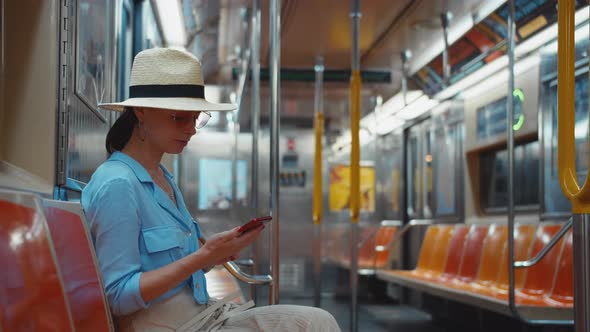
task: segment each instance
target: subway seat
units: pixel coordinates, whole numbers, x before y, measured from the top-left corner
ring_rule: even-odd
[[[94,250],[82,209],[79,203],[41,199],[36,194],[0,189],[0,248],[1,246],[0,264],[6,268],[0,273],[0,331],[114,331],[111,315],[104,291],[104,286]],[[224,297],[240,289],[236,279],[224,270],[214,269],[205,275],[211,288],[212,297]],[[235,302],[244,302],[243,293]]]
[[[501,313],[511,315],[508,305],[509,274],[508,269],[508,233],[506,224],[474,225],[457,224],[453,225],[439,225],[429,225],[423,240],[417,265],[414,270],[403,270],[381,269],[377,271],[377,277],[382,280],[422,291],[429,294],[477,306]],[[571,319],[573,304],[573,243],[571,230],[547,254],[539,263],[530,267],[515,270],[515,301],[518,308],[531,318],[560,319]],[[526,260],[532,258],[549,242],[562,226],[562,223],[543,222],[538,224],[516,224],[514,232],[514,255],[516,260]]]
[[[1,311],[0,331],[75,331],[70,311],[70,306],[65,295],[62,277],[63,273],[58,268],[50,237],[39,201],[34,195],[0,191],[0,248],[0,264],[3,268],[0,274],[0,307]]]
[[[371,225],[369,226],[359,227],[358,260],[358,273],[362,275],[373,275],[377,269],[386,267],[390,260],[390,255],[393,246],[392,243],[399,227],[387,224],[378,226]],[[350,250],[350,224],[344,224],[333,227],[324,237],[325,243],[322,255],[327,261],[345,269],[351,269]]]

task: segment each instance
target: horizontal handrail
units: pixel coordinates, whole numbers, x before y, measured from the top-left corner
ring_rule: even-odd
[[[571,227],[574,219],[570,217],[568,221],[567,221],[550,241],[534,258],[524,261],[514,261],[514,268],[527,268],[532,266],[538,263],[557,243],[567,232]]]
[[[239,266],[234,262],[230,261],[223,264],[224,267],[235,277],[239,280],[248,284],[253,285],[271,285],[273,281],[272,276],[268,275],[251,275],[241,270]]]
[[[416,226],[430,225],[434,224],[434,220],[432,219],[412,219],[398,231],[396,233],[393,239],[388,243],[387,247],[396,242],[406,233],[412,228]]]
[[[400,220],[382,220],[380,223],[381,226],[384,227],[398,227],[402,225],[402,221]]]

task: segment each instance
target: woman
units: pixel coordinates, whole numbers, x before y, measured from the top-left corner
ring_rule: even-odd
[[[191,217],[183,201],[182,196],[171,175],[160,162],[164,153],[180,154],[198,128],[205,126],[211,111],[232,111],[235,105],[210,103],[205,100],[200,63],[193,55],[179,50],[159,48],[143,51],[137,55],[132,68],[129,98],[125,102],[100,105],[105,109],[123,112],[107,134],[106,148],[111,156],[96,171],[83,191],[81,201],[90,227],[108,298],[118,329],[124,331],[195,331],[199,330],[281,331],[339,331],[338,325],[330,314],[320,309],[299,306],[281,305],[247,309],[249,305],[238,307],[222,301],[209,301],[204,274],[209,267],[235,259],[240,251],[257,239],[264,226],[259,227],[241,236],[237,228],[211,236],[204,245],[198,246],[201,235],[198,223]]]

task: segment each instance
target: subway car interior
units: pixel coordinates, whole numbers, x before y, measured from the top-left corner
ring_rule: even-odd
[[[334,316],[342,331],[590,331],[590,276],[589,85],[590,8],[587,0],[141,0],[1,0],[0,5],[0,157],[0,331],[115,331],[115,324],[80,196],[95,171],[110,156],[105,149],[105,136],[120,114],[103,109],[98,104],[127,100],[134,56],[143,50],[162,47],[184,50],[200,59],[207,101],[236,104],[235,112],[215,112],[180,154],[165,154],[162,161],[182,193],[185,206],[205,236],[239,226],[256,217],[273,216],[257,240],[233,259],[205,273],[210,297],[220,298],[239,290],[238,302],[254,301],[257,308],[281,303],[323,308]]]

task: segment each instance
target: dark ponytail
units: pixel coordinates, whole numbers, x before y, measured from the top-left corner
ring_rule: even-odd
[[[125,146],[129,140],[138,121],[132,107],[126,107],[124,111],[121,115],[115,122],[107,134],[106,139],[105,146],[108,153],[110,156],[113,152],[122,150]]]

